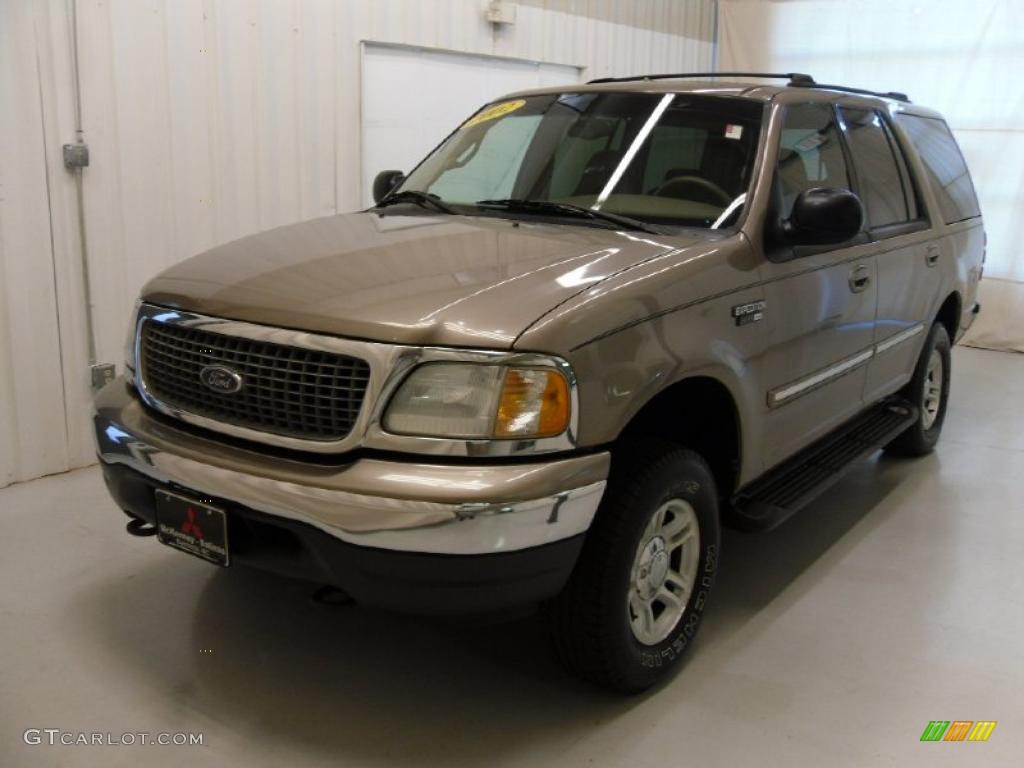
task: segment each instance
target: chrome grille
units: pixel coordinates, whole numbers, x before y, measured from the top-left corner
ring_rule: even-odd
[[[369,380],[370,366],[361,359],[335,353],[222,334],[181,325],[168,325],[147,320],[142,323],[139,347],[142,379],[148,393],[167,406],[237,426],[284,436],[325,441],[342,439],[350,433],[360,411]],[[200,372],[210,365],[221,365],[233,370],[243,379],[241,389],[233,393],[216,392],[201,381]]]

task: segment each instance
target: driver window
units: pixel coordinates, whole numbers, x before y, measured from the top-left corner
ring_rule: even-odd
[[[833,111],[830,105],[820,104],[804,104],[788,108],[781,136],[777,178],[782,201],[781,218],[789,218],[796,198],[803,190],[818,187],[849,188],[849,180]]]

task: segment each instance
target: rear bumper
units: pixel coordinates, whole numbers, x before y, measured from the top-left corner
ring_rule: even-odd
[[[131,515],[152,522],[154,515],[153,491],[160,486],[213,499],[227,510],[233,561],[336,585],[360,600],[393,608],[434,611],[461,611],[500,607],[542,599],[558,592],[569,575],[603,493],[610,458],[604,453],[523,464],[429,464],[364,458],[344,465],[307,462],[250,451],[197,435],[153,416],[119,378],[96,395],[94,421],[99,457],[109,489],[117,504]]]

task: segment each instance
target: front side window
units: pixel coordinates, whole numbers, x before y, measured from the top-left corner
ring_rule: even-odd
[[[777,173],[778,192],[781,196],[781,218],[786,219],[790,217],[795,200],[800,193],[808,189],[820,187],[849,189],[849,178],[833,110],[829,104],[802,104],[787,108],[781,135]]]
[[[665,94],[585,92],[530,96],[489,105],[463,124],[410,175],[399,191],[413,190],[430,193],[455,206],[509,199],[567,204],[620,215],[650,223],[702,227],[719,227],[735,221],[742,209],[757,151],[763,108],[759,103],[747,100],[686,94]]]
[[[901,174],[891,136],[880,115],[874,110],[842,106],[840,110],[857,177],[859,191],[865,206],[869,226],[873,228],[909,221],[912,217],[908,205],[912,198],[907,182]]]

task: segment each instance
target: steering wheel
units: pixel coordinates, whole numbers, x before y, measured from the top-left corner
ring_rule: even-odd
[[[712,181],[696,175],[684,175],[673,177],[663,183],[654,190],[653,195],[658,196],[691,199],[686,195],[680,193],[685,190],[695,188],[698,192],[698,201],[715,205],[728,206],[732,201],[733,197]]]

